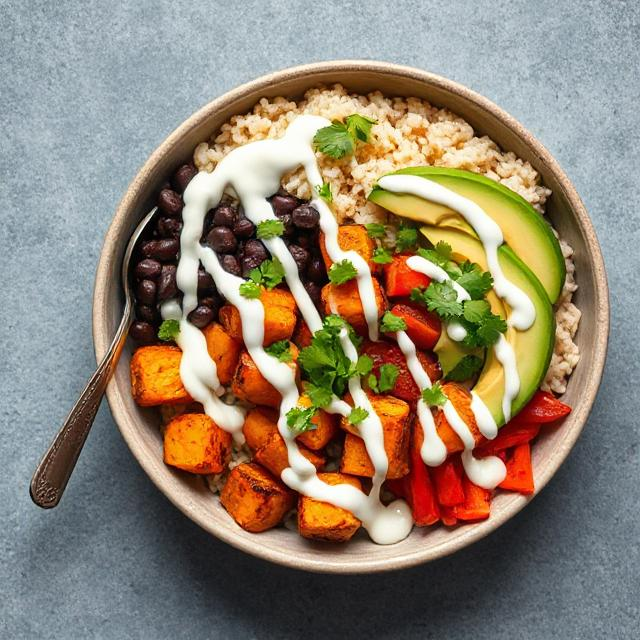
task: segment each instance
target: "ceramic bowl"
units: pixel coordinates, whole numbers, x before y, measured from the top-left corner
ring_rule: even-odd
[[[93,329],[96,357],[102,358],[119,322],[123,303],[119,279],[120,266],[127,239],[139,220],[151,208],[159,186],[179,164],[189,160],[196,145],[210,137],[230,116],[248,111],[262,96],[298,98],[309,88],[319,84],[342,83],[348,90],[364,94],[377,89],[389,96],[416,96],[460,115],[481,135],[488,135],[501,147],[532,163],[553,193],[547,205],[548,215],[559,232],[574,248],[578,290],[574,300],[583,313],[577,337],[582,359],[570,380],[564,400],[574,408],[560,428],[546,431],[533,448],[536,493],[544,488],[568,454],[585,424],[599,385],[605,359],[609,323],[608,290],[602,257],[591,221],[571,182],[551,155],[519,122],[487,99],[457,83],[420,70],[387,63],[364,61],[336,61],[301,66],[273,73],[243,85],[210,102],[180,125],[151,155],[125,192],[106,236],[97,271],[93,305]],[[415,528],[406,540],[391,546],[376,546],[364,535],[344,545],[313,543],[282,527],[259,534],[248,533],[235,524],[200,478],[181,473],[162,463],[162,442],[156,412],[139,408],[131,398],[129,376],[131,345],[127,345],[107,391],[112,414],[131,451],[153,482],[184,514],[213,535],[246,552],[278,564],[319,572],[360,573],[393,570],[427,562],[454,552],[486,536],[526,506],[531,499],[517,494],[500,493],[493,501],[491,518],[483,522],[455,527]]]

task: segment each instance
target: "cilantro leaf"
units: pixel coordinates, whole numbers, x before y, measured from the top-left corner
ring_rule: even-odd
[[[482,319],[490,310],[490,304],[485,300],[468,300],[463,303],[463,317],[467,322],[476,323],[480,323]]]
[[[507,325],[505,320],[489,311],[480,318],[479,322],[475,324],[467,322],[462,323],[468,332],[463,341],[465,345],[474,347],[478,346],[483,347],[488,347],[497,342],[501,334],[507,330]]]
[[[333,199],[330,183],[323,181],[322,186],[316,185],[315,189],[319,197],[325,200],[326,202],[331,203]]]
[[[379,371],[378,378],[373,374],[369,375],[367,380],[370,387],[375,393],[383,393],[392,390],[395,386],[399,374],[399,370],[397,366],[392,364],[384,364],[380,366]]]
[[[355,148],[355,141],[353,136],[345,124],[335,120],[331,125],[318,130],[313,139],[314,146],[315,150],[336,159],[352,154]]]
[[[445,380],[457,382],[462,382],[470,379],[483,367],[483,359],[475,355],[470,354],[463,357],[445,376]]]
[[[325,407],[331,403],[333,395],[331,389],[315,385],[307,382],[308,383],[304,383],[304,388],[306,393],[314,406],[319,407]]]
[[[427,260],[432,262],[444,270],[450,278],[457,279],[461,273],[460,267],[451,259],[452,249],[450,245],[444,241],[440,241],[431,249],[417,248],[417,254]]]
[[[281,362],[291,362],[293,358],[290,348],[290,343],[286,340],[281,340],[271,344],[264,349],[266,353],[276,358]]]
[[[361,407],[357,406],[358,407],[353,408],[348,418],[348,422],[353,425],[358,425],[369,416],[369,412],[365,409]]]
[[[281,263],[277,258],[274,258],[263,261],[259,268],[261,275],[261,283],[269,289],[272,289],[281,283],[284,278],[285,274],[284,268]]]
[[[436,382],[429,388],[423,389],[421,393],[423,401],[429,406],[441,406],[445,404],[447,400],[447,398],[442,390],[440,383]]]
[[[328,272],[328,276],[331,283],[339,285],[344,283],[356,277],[358,272],[350,260],[345,259],[340,262],[332,264]]]
[[[483,298],[487,292],[491,290],[493,286],[493,278],[489,272],[482,272],[481,268],[477,264],[467,261],[460,266],[461,274],[456,279],[459,285],[465,289],[473,300],[479,300]]]
[[[463,304],[457,300],[457,294],[450,281],[440,283],[433,280],[425,290],[414,289],[411,293],[411,299],[426,305],[429,310],[435,312],[444,320],[449,320],[460,317],[463,312]]]
[[[377,264],[388,264],[394,260],[390,251],[383,247],[379,247],[374,249],[372,261]]]
[[[408,227],[401,225],[396,235],[396,248],[398,252],[406,251],[416,246],[418,237],[416,228]]]
[[[243,297],[251,299],[256,299],[260,297],[262,289],[257,283],[252,280],[244,282],[239,286],[239,292]]]
[[[295,407],[289,410],[286,415],[287,424],[289,428],[293,433],[300,434],[311,430],[315,430],[318,426],[311,422],[316,412],[316,407],[312,407],[307,408]]]
[[[372,369],[373,365],[373,360],[370,356],[366,355],[361,355],[355,365],[353,372],[353,375],[364,376],[370,373]]]
[[[364,225],[370,238],[380,238],[384,237],[386,232],[385,229],[385,225],[378,223],[369,223]]]
[[[174,341],[180,332],[180,324],[179,320],[173,319],[167,319],[162,322],[159,328],[158,333],[158,338],[163,341]]]
[[[258,239],[269,239],[280,236],[284,233],[284,223],[278,219],[269,219],[258,223],[257,228],[256,235]]]
[[[345,122],[347,128],[352,137],[363,142],[368,142],[370,135],[372,126],[378,122],[375,120],[359,114],[353,114],[346,117]]]
[[[403,330],[406,330],[407,326],[406,321],[402,318],[396,315],[389,311],[386,311],[383,316],[381,321],[380,330],[385,333],[390,332],[395,332]]]

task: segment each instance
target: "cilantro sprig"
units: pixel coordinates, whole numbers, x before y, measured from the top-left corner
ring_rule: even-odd
[[[338,285],[342,284],[356,277],[358,273],[354,265],[347,258],[337,263],[333,263],[328,271],[328,277],[331,283]]]
[[[383,247],[378,247],[374,249],[372,257],[372,261],[377,264],[388,264],[393,262],[393,257],[390,251]]]
[[[180,322],[175,319],[165,319],[161,324],[158,331],[158,338],[163,341],[175,341],[180,332]]]
[[[317,408],[312,406],[307,408],[295,407],[289,410],[286,415],[287,426],[294,434],[301,434],[308,431],[317,429],[317,425],[312,422],[314,416]]]
[[[429,406],[441,406],[445,404],[448,399],[442,390],[440,383],[436,382],[429,388],[423,389],[421,393],[423,401]]]
[[[418,240],[417,229],[408,226],[400,225],[400,226],[396,235],[396,250],[399,252],[403,252],[412,249],[416,246]]]
[[[392,364],[384,364],[380,366],[377,379],[374,373],[369,375],[367,382],[371,390],[378,394],[390,391],[394,388],[399,374],[399,370],[397,366]]]
[[[331,125],[318,130],[313,138],[314,148],[318,151],[335,159],[339,159],[354,152],[358,141],[363,142],[369,142],[372,126],[378,121],[359,114],[353,114],[346,117],[344,123],[337,120],[333,121]]]
[[[322,186],[316,185],[315,189],[319,197],[323,199],[328,203],[330,203],[333,201],[333,197],[330,183],[323,181]]]
[[[286,340],[281,340],[271,344],[264,349],[266,353],[276,358],[281,362],[291,362],[293,358],[290,348],[290,343]]]
[[[369,412],[365,409],[358,406],[353,408],[347,419],[350,424],[354,425],[358,425],[364,421],[369,415]]]
[[[390,311],[386,311],[383,316],[381,321],[380,328],[381,332],[386,333],[402,331],[407,329],[407,325],[406,321],[402,318],[394,314]]]
[[[281,236],[284,232],[284,224],[281,220],[275,219],[270,219],[259,222],[256,228],[256,235],[258,239],[269,239]]]
[[[426,289],[415,288],[411,291],[410,298],[411,300],[425,305],[430,311],[434,312],[444,320],[449,321],[459,318],[463,312],[463,303],[458,301],[457,293],[450,281],[438,282],[433,280]]]
[[[372,238],[383,238],[386,232],[385,225],[378,223],[369,223],[364,225],[368,235]]]

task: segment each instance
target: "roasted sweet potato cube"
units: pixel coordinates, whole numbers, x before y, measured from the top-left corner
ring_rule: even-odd
[[[208,353],[216,365],[218,378],[221,384],[226,385],[230,383],[237,365],[242,345],[241,341],[229,335],[219,323],[213,322],[202,330],[206,340]]]
[[[195,474],[214,474],[223,472],[227,467],[231,457],[232,438],[230,434],[218,427],[210,417],[204,414],[196,414],[191,413],[180,415],[174,418],[167,424],[164,434],[164,463]]]
[[[362,524],[351,512],[328,503],[319,501],[309,497],[300,495],[298,499],[298,526],[299,532],[304,538],[342,542],[346,542],[354,535]],[[361,482],[356,478],[339,473],[319,473],[318,477],[329,485],[349,484],[361,490]]]
[[[240,356],[232,382],[231,387],[232,391],[238,399],[256,404],[274,408],[278,408],[281,401],[281,395],[273,385],[262,375],[257,366],[247,351],[243,350]],[[297,347],[291,343],[290,348],[294,360],[288,364],[295,369],[298,352]]]
[[[341,225],[338,230],[338,244],[343,251],[353,250],[367,261],[372,272],[376,270],[378,265],[372,261],[375,245],[374,241],[370,238],[365,227],[358,224]],[[332,261],[329,256],[326,249],[324,239],[324,235],[321,235],[320,244],[321,253],[327,270],[332,266]]]
[[[192,400],[182,383],[180,376],[180,365],[182,353],[178,347],[166,345],[154,345],[139,347],[132,356],[130,365],[132,392],[135,401],[141,406],[155,406],[163,404],[174,404],[191,402]]]
[[[254,459],[277,477],[280,477],[283,470],[289,466],[287,447],[285,442],[280,433],[276,433],[270,438],[268,442],[255,452]],[[326,459],[317,453],[310,450],[303,445],[298,445],[300,452],[306,458],[318,469],[324,466]]]
[[[264,307],[264,339],[263,344],[267,346],[279,340],[290,339],[296,326],[297,316],[295,300],[290,292],[280,289],[265,290],[261,294],[260,299]],[[240,315],[237,309],[231,305],[224,305],[219,312],[219,319],[227,333],[232,337],[241,340],[242,336],[242,327]]]
[[[328,284],[324,286],[321,292],[321,299],[325,314],[332,314],[333,310],[351,324],[358,334],[366,334],[368,329],[356,279],[353,279],[341,285]],[[386,309],[386,302],[381,288],[376,278],[372,278],[374,292],[379,318],[383,315]]]
[[[220,502],[240,527],[251,532],[260,532],[275,527],[293,507],[295,499],[294,494],[280,481],[275,478],[259,465],[254,463],[244,463],[235,467],[230,473],[220,495]]]
[[[264,407],[256,407],[247,413],[243,427],[243,432],[247,446],[253,451],[255,451],[263,446],[270,440],[273,435],[278,434],[277,419],[278,421],[278,411]]]
[[[191,402],[189,403],[174,404],[170,405],[165,404],[159,406],[159,409],[163,425],[168,424],[173,418],[186,413],[205,413],[202,405],[196,402]]]
[[[297,347],[301,349],[308,346],[312,344],[312,334],[308,326],[304,320],[302,318],[298,319],[294,333],[291,339]]]
[[[328,413],[322,410],[318,410],[311,422],[317,427],[315,429],[304,432],[297,437],[298,442],[315,451],[323,449],[335,435],[337,431],[337,416]],[[311,402],[307,395],[301,395],[298,401],[298,405],[305,407],[311,406]]]
[[[442,390],[453,405],[461,419],[464,421],[473,435],[476,444],[482,441],[483,437],[478,427],[475,416],[471,408],[471,403],[472,397],[470,393],[466,388],[459,384],[454,382],[445,382],[442,386]],[[434,416],[437,433],[444,443],[449,454],[463,450],[464,446],[462,441],[457,434],[449,424],[441,408]]]
[[[409,471],[410,415],[410,408],[407,403],[392,396],[376,396],[370,398],[373,408],[381,420],[383,430],[385,450],[388,458],[388,469],[386,477],[391,480],[404,477]],[[348,431],[345,439],[340,468],[341,472],[364,477],[374,477],[374,467],[367,453],[364,441],[354,433],[356,429],[344,418],[340,424]]]

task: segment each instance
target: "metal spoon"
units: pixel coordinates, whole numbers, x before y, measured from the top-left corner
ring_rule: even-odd
[[[116,366],[127,336],[133,317],[133,301],[129,278],[129,266],[134,249],[142,233],[157,211],[155,206],[144,218],[136,228],[129,241],[124,255],[121,272],[122,284],[125,296],[125,305],[121,322],[106,353],[75,404],[35,471],[30,484],[30,494],[34,503],[43,508],[53,508],[59,503],[96,415],[107,385]]]

